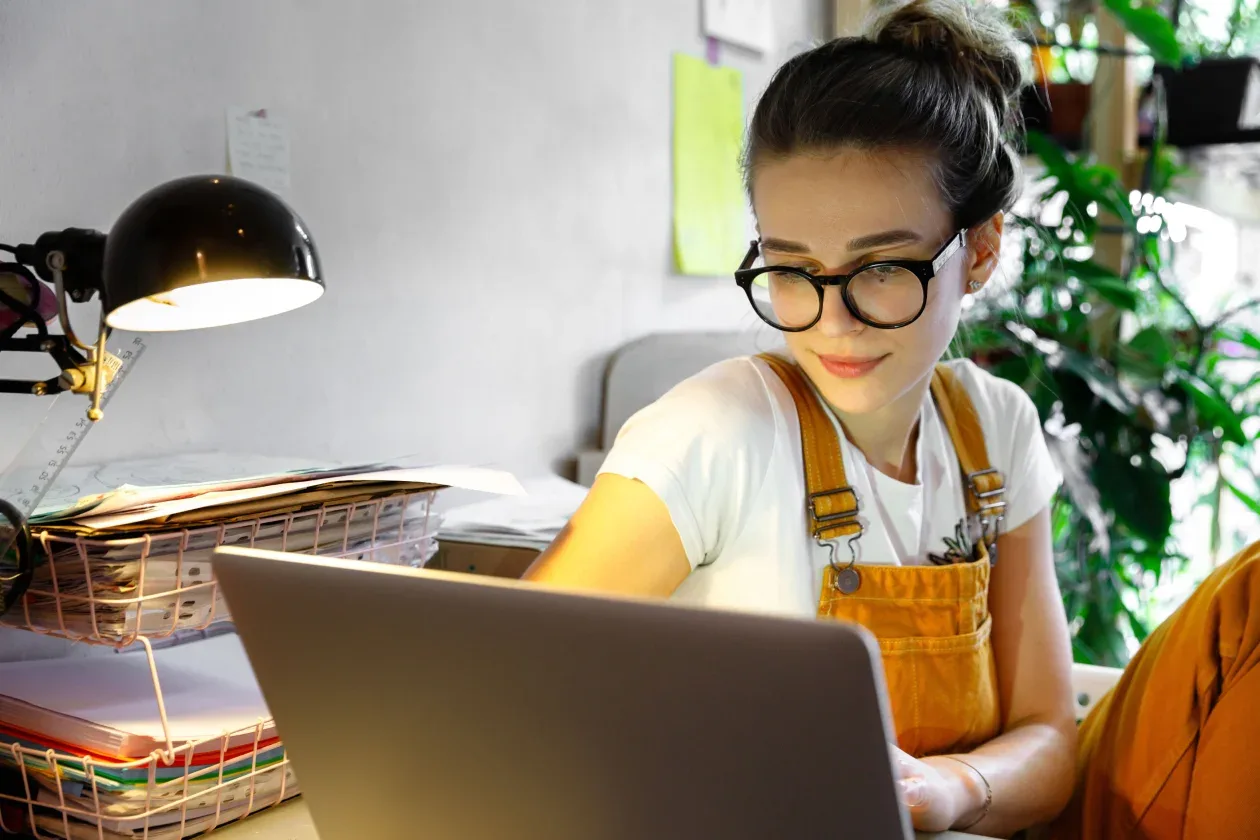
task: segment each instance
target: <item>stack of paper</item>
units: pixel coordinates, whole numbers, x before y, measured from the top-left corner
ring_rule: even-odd
[[[116,534],[229,522],[328,505],[357,503],[406,489],[432,490],[450,487],[508,494],[520,492],[520,486],[510,474],[481,468],[450,466],[404,467],[375,464],[259,475],[223,481],[147,486],[125,485],[108,492],[87,496],[68,506],[44,507],[32,518],[32,527],[85,534]]]
[[[523,481],[524,494],[497,498],[451,509],[444,512],[438,534],[439,542],[445,540],[517,547],[544,549],[558,536],[587,494],[587,488],[554,475],[550,475]]]
[[[419,566],[435,553],[439,519],[431,506],[433,491],[450,486],[496,493],[521,493],[520,485],[508,474],[480,468],[379,465],[276,470],[277,459],[185,455],[179,458],[69,471],[61,491],[32,517],[40,561],[26,596],[4,617],[4,623],[115,642],[138,633],[159,635],[229,619],[213,579],[211,554],[217,545],[236,545]],[[142,486],[128,482],[103,490],[111,477],[152,481]],[[178,481],[161,481],[163,474]]]
[[[18,622],[87,636],[115,638],[135,633],[164,634],[172,629],[201,627],[231,618],[212,576],[212,552],[217,545],[251,545],[258,548],[341,556],[400,565],[422,566],[436,550],[436,534],[440,518],[423,503],[413,503],[414,497],[404,495],[351,509],[342,509],[321,517],[311,514],[271,519],[261,525],[210,527],[104,539],[50,538],[46,543],[44,562],[39,563],[26,598],[5,618],[8,623]]]
[[[179,827],[181,809],[196,823],[214,819],[215,806],[239,817],[250,806],[249,791],[254,788],[253,808],[276,802],[287,767],[282,746],[239,639],[232,633],[161,649],[154,652],[175,755],[172,763],[149,756],[167,747],[146,656],[139,653],[0,664],[0,739],[28,749],[18,750],[26,776],[40,787],[39,800],[105,818],[106,836],[126,836],[166,824],[173,833],[147,835],[176,837],[194,834],[192,823]],[[60,817],[41,820],[40,828],[64,836]],[[88,824],[72,822],[71,836],[96,836],[96,820],[91,820],[90,833],[78,834]],[[1,762],[17,767],[13,748],[0,751]],[[298,793],[298,787],[290,775],[284,782],[284,797]],[[55,751],[57,770],[48,765],[47,750]],[[255,768],[273,768],[263,775],[251,775]],[[179,806],[159,813],[151,812],[169,805]]]

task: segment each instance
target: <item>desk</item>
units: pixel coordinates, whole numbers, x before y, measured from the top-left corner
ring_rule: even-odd
[[[300,796],[288,802],[239,822],[211,832],[209,838],[229,840],[319,840],[303,799]],[[975,835],[952,832],[938,834],[916,834],[917,840],[985,840]]]

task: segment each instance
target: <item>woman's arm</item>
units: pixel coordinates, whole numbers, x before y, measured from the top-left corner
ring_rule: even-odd
[[[633,595],[668,597],[691,571],[684,547],[666,506],[656,494],[643,483],[614,474],[602,474],[595,481],[587,497],[555,541],[524,574],[524,579],[569,588]]]
[[[956,825],[966,826],[984,811],[985,789],[977,770],[992,787],[992,802],[988,815],[971,829],[977,833],[1003,837],[1023,828],[1049,821],[1068,803],[1075,782],[1076,726],[1070,679],[1072,662],[1069,633],[1055,573],[1051,542],[1049,508],[998,540],[998,559],[991,576],[990,603],[993,641],[1003,719],[1003,734],[961,758],[976,769],[944,756],[927,760],[937,769],[953,777],[963,798]]]

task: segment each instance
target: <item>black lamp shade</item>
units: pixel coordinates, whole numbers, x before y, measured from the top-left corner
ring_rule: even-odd
[[[224,175],[186,177],[158,186],[130,204],[107,235],[103,268],[103,298],[107,324],[113,328],[142,332],[183,330],[225,325],[275,315],[315,301],[324,291],[316,248],[301,219],[278,196],[250,182]]]

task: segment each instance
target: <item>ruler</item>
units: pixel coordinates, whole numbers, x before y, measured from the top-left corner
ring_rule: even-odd
[[[90,396],[63,392],[52,397],[30,397],[51,400],[48,411],[0,479],[0,498],[11,504],[24,519],[29,519],[95,423],[86,417]],[[103,391],[101,405],[104,410],[146,348],[142,338],[135,336],[123,340],[118,347],[106,347],[117,360],[118,369],[110,383]],[[13,534],[0,532],[0,559],[7,555]]]

